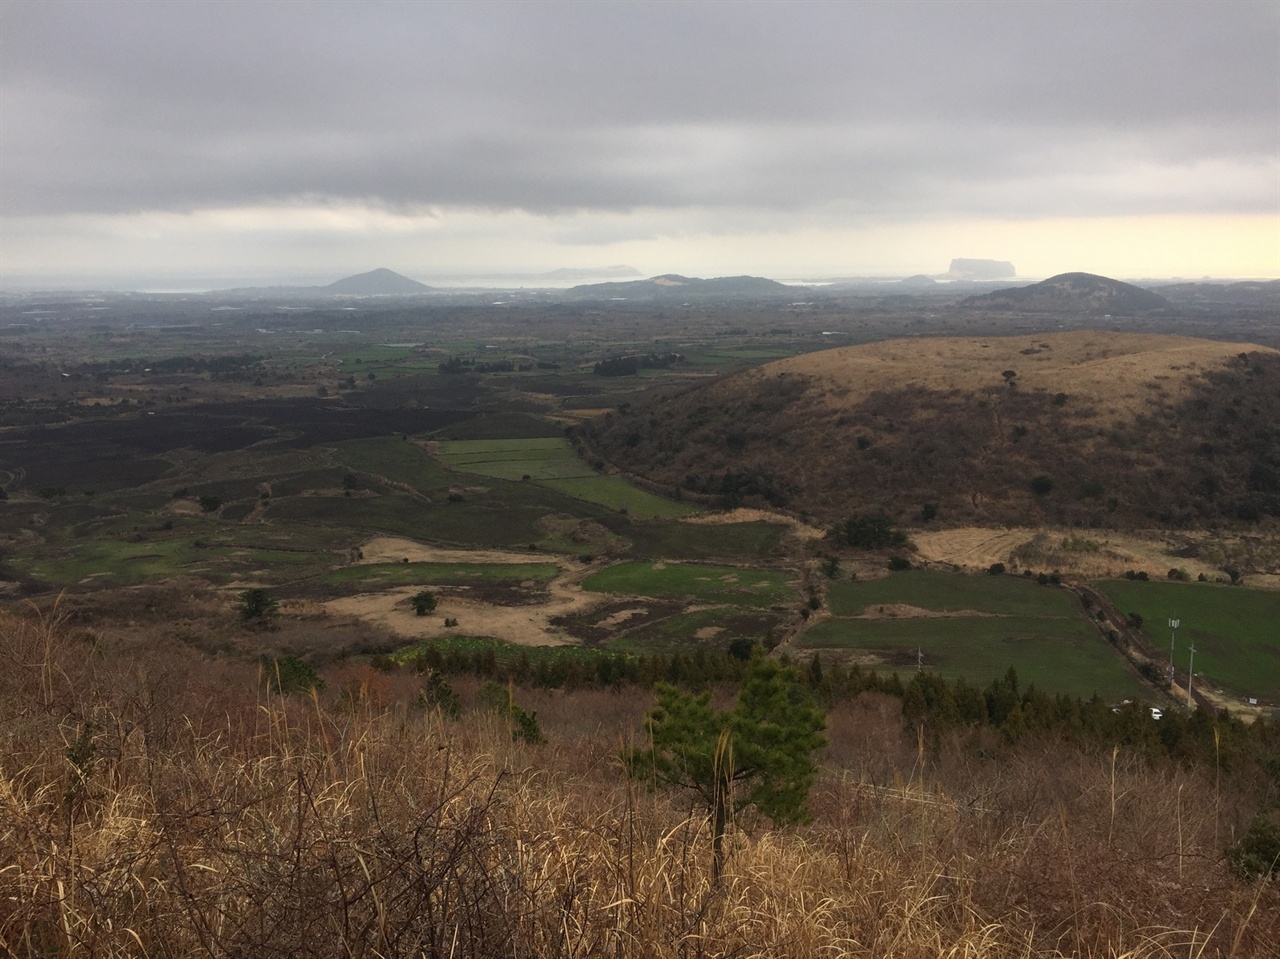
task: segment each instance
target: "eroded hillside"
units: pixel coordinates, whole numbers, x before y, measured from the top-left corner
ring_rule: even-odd
[[[604,416],[588,428],[587,439],[607,461],[670,492],[736,503],[770,503],[831,522],[876,504],[904,522],[933,522],[941,525],[1055,523],[1118,527],[1151,526],[1181,527],[1251,523],[1280,515],[1280,352],[1261,347],[1177,337],[1089,332],[1014,337],[900,340],[797,356],[740,374],[647,407]]]

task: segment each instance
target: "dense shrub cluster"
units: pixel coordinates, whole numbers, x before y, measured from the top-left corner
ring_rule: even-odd
[[[666,353],[652,353],[636,355],[622,355],[609,357],[595,363],[593,369],[595,375],[610,377],[634,375],[642,369],[665,369],[684,359],[679,353],[670,352]]]
[[[718,475],[700,476],[690,474],[684,479],[683,488],[691,492],[716,497],[718,504],[725,508],[735,508],[750,502],[759,502],[779,508],[787,505],[794,490],[794,486],[773,473],[756,468],[742,471],[728,470]]]
[[[882,510],[855,515],[833,527],[829,535],[838,542],[856,549],[874,550],[901,547],[907,545],[907,536],[901,531],[895,528],[891,519]]]

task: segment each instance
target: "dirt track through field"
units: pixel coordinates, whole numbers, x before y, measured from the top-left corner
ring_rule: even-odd
[[[825,530],[805,524],[795,517],[762,509],[739,508],[730,511],[695,515],[683,518],[683,522],[698,525],[727,525],[752,522],[768,522],[787,526],[799,538],[805,540],[818,539],[826,535]]]

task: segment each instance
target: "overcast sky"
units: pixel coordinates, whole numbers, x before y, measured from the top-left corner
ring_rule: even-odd
[[[43,278],[120,283],[328,279],[383,266],[429,282],[434,276],[631,265],[645,274],[761,274],[777,278],[943,272],[955,256],[1012,260],[1024,277],[1081,269],[1116,276],[1280,276],[1280,2],[607,3],[75,2],[0,0],[0,283],[12,286]]]

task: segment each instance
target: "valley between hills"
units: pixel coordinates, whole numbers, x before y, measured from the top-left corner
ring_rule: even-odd
[[[33,294],[0,303],[0,735],[0,850],[20,868],[0,871],[0,945],[48,954],[90,943],[103,954],[311,954],[314,929],[397,956],[406,941],[443,956],[459,922],[472,955],[648,954],[845,954],[856,939],[876,955],[1093,956],[1264,956],[1280,922],[1268,850],[1280,780],[1280,359],[1275,292],[1266,286],[1164,288],[1160,301],[1079,274],[1024,295],[968,298],[967,291],[805,291],[668,276],[560,296],[314,291],[237,291],[193,297]],[[720,723],[736,729],[735,755],[758,757],[743,786],[709,790],[685,746],[715,770]],[[662,753],[657,730],[673,716],[686,745]],[[790,743],[769,757],[756,747],[779,729]],[[587,946],[561,949],[571,923]]]
[[[798,306],[787,288],[727,280],[703,288],[679,276],[577,289],[562,299],[492,306],[467,296],[353,295],[342,287],[110,301],[9,304],[9,319],[40,315],[41,325],[10,324],[6,337],[0,568],[13,598],[58,596],[109,632],[129,597],[178,584],[222,617],[178,617],[196,648],[263,652],[261,635],[245,636],[233,603],[243,589],[269,589],[281,605],[265,651],[321,663],[361,652],[390,656],[411,640],[723,655],[735,643],[881,668],[921,665],[975,679],[1014,667],[1045,689],[1169,703],[1186,696],[1186,663],[1158,664],[1165,622],[1182,614],[1200,646],[1204,694],[1251,716],[1280,700],[1280,675],[1269,620],[1232,626],[1224,617],[1236,594],[1270,598],[1279,583],[1280,351],[1231,336],[1258,329],[1258,292],[1253,287],[1207,340],[1203,291],[1187,305],[1114,281],[1077,275],[981,296],[829,294]],[[1145,583],[1115,629],[1082,605],[1040,621],[1011,614],[1046,576],[1068,584]],[[877,582],[954,572],[953,582],[990,588],[992,570],[1004,572],[1006,597],[958,596],[942,606],[897,595],[875,623]],[[763,601],[746,589],[715,588],[754,568],[770,578]],[[438,597],[434,616],[416,616],[410,598],[425,588]],[[879,540],[839,534],[850,521],[880,523]]]

